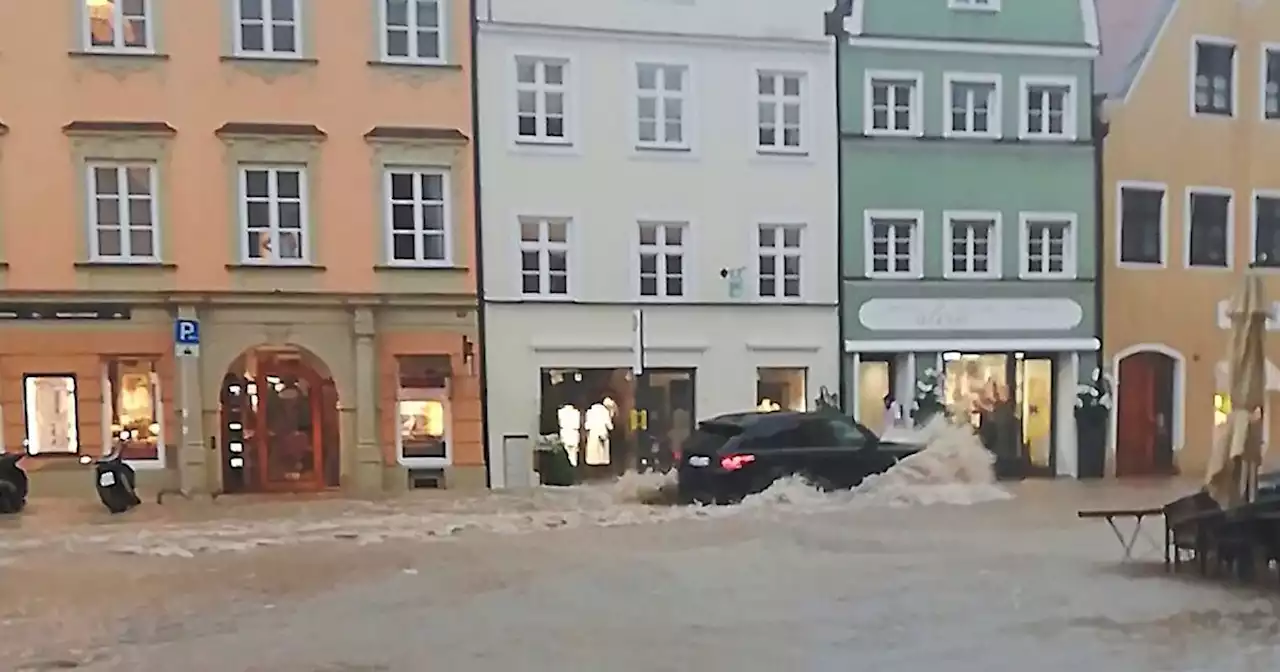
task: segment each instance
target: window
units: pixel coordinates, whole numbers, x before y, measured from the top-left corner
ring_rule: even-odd
[[[1048,213],[1022,213],[1021,218],[1023,235],[1022,278],[1071,278],[1075,277],[1074,238],[1075,215]]]
[[[521,291],[525,295],[538,295],[554,297],[568,297],[569,221],[565,219],[521,218],[519,223],[520,228]]]
[[[807,410],[807,394],[806,387],[807,369],[802,367],[796,368],[757,367],[757,410],[768,412],[781,410],[802,412]]]
[[[1269,120],[1280,120],[1280,47],[1263,49],[1263,90],[1262,94],[1263,118]]]
[[[1000,0],[948,0],[948,7],[952,9],[976,11],[987,11],[994,12],[1000,10]]]
[[[306,262],[307,252],[304,226],[306,221],[305,168],[298,166],[250,166],[241,168],[241,224],[243,232],[243,262],[255,264],[302,264]]]
[[[920,277],[921,270],[919,234],[923,216],[919,211],[868,211],[864,214],[866,230],[866,275],[872,278],[895,278]]]
[[[662,223],[642,222],[639,226],[639,292],[641,297],[681,297],[685,295],[684,259],[685,255],[685,225],[677,223]]]
[[[960,75],[946,74],[945,78],[946,116],[945,128],[947,137],[977,137],[996,138],[1001,136],[1000,119],[1000,78],[996,75]]]
[[[664,148],[683,149],[689,146],[685,125],[688,78],[688,66],[641,63],[636,67],[637,87],[637,145],[643,148]]]
[[[1119,191],[1120,208],[1119,227],[1119,260],[1121,264],[1141,264],[1160,265],[1164,263],[1166,207],[1165,200],[1165,188],[1161,185],[1122,185]]]
[[[451,260],[450,219],[448,199],[450,178],[446,172],[434,169],[393,168],[386,171],[387,219],[389,241],[388,262],[392,265],[417,266],[448,266]]]
[[[1269,268],[1280,268],[1280,193],[1269,193],[1265,194],[1255,194],[1254,203],[1254,229],[1253,233],[1254,263],[1259,266]]]
[[[1188,210],[1185,258],[1185,263],[1189,267],[1228,268],[1231,264],[1231,222],[1232,196],[1231,191],[1202,189],[1193,189],[1188,192],[1186,206]]]
[[[916,135],[921,132],[920,115],[920,91],[922,74],[912,72],[885,72],[867,71],[866,76],[864,131],[869,135]]]
[[[450,410],[448,384],[451,374],[451,363],[448,355],[411,355],[396,357],[398,378],[397,395],[397,420],[396,443],[399,462],[411,466],[446,466],[451,460],[450,437]]]
[[[23,376],[23,398],[26,434],[25,444],[28,453],[32,455],[63,454],[75,454],[79,452],[76,382],[75,376],[62,374],[39,374]]]
[[[1234,116],[1236,88],[1235,81],[1235,60],[1236,46],[1231,42],[1205,38],[1194,41],[1193,111],[1196,115]]]
[[[388,61],[415,63],[438,63],[445,60],[443,47],[445,32],[443,28],[441,0],[380,0],[382,7],[382,58]]]
[[[124,262],[154,262],[157,258],[157,211],[155,195],[155,166],[148,164],[95,164],[89,164],[88,171],[91,198],[90,219],[90,254],[93,261]]]
[[[104,363],[104,454],[110,453],[118,444],[124,458],[128,460],[164,462],[162,435],[162,414],[160,410],[161,400],[155,359],[149,358],[111,358]]]
[[[516,58],[517,84],[517,137],[519,141],[561,144],[568,144],[566,121],[567,86],[566,79],[568,65],[566,61],[546,58],[521,56]]]
[[[85,8],[87,48],[92,51],[153,51],[154,47],[152,41],[151,0],[84,0]]]
[[[236,4],[235,54],[262,57],[296,57],[300,55],[299,17],[301,8],[298,0],[233,0]]]
[[[1038,139],[1076,140],[1077,135],[1075,101],[1075,80],[1055,78],[1024,78],[1022,80],[1022,117],[1020,121],[1020,137]]]
[[[803,104],[804,75],[796,73],[757,71],[758,112],[757,127],[757,148],[766,152],[799,152],[802,147],[802,127],[801,116]]]
[[[944,231],[949,258],[943,275],[948,278],[1000,278],[998,235],[1000,214],[992,212],[946,212],[944,216],[945,227]]]
[[[758,229],[758,269],[759,297],[764,298],[798,298],[801,294],[801,248],[802,226],[760,225]]]

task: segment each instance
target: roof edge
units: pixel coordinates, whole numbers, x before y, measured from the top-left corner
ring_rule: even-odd
[[[1159,6],[1159,11],[1164,14],[1158,21],[1154,21],[1147,37],[1127,68],[1127,73],[1121,84],[1114,93],[1108,95],[1108,99],[1118,99],[1121,105],[1127,104],[1132,93],[1139,85],[1151,61],[1181,5],[1181,0],[1167,0]]]

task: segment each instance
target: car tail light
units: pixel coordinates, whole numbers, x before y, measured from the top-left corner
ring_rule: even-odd
[[[730,455],[721,459],[720,464],[723,469],[727,471],[735,471],[740,469],[756,460],[756,455],[744,454],[742,455]]]

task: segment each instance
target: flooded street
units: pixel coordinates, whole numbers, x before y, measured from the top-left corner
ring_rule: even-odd
[[[1103,522],[1075,520],[1076,507],[1159,503],[1191,486],[1172,484],[1126,485],[1061,482],[1012,485],[1012,498],[969,505],[900,506],[860,505],[849,497],[784,488],[735,507],[700,509],[644,504],[646,484],[586,487],[523,495],[458,498],[435,494],[387,502],[259,502],[230,500],[152,505],[109,521],[85,503],[34,502],[30,513],[0,530],[0,653],[8,669],[278,671],[563,670],[650,671],[704,669],[778,670],[925,669],[942,664],[949,670],[1266,670],[1280,668],[1280,620],[1275,599],[1263,592],[1164,577],[1150,548],[1147,563],[1121,567],[1119,546]]]

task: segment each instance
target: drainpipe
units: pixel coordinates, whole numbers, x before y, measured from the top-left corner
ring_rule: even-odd
[[[479,361],[479,391],[481,406],[482,449],[485,466],[485,480],[487,488],[492,487],[494,466],[491,459],[490,443],[487,341],[487,329],[485,287],[485,270],[482,233],[481,164],[480,145],[481,139],[480,124],[478,76],[478,22],[477,18],[478,0],[469,0],[470,50],[470,66],[472,141],[473,191],[473,252],[475,259],[475,276],[477,295],[477,328],[479,344],[477,356]]]
[[[1104,165],[1104,154],[1106,138],[1109,132],[1109,122],[1105,107],[1106,95],[1095,95],[1093,137],[1095,231],[1095,279],[1094,288],[1095,310],[1095,336],[1101,345],[1103,340],[1105,316],[1104,303],[1104,282],[1106,271],[1105,255],[1106,247]],[[1101,346],[1097,353],[1096,367],[1103,370],[1104,350]]]
[[[824,17],[824,33],[832,38],[834,66],[835,115],[837,139],[837,179],[836,188],[837,210],[836,232],[837,266],[837,348],[838,396],[839,406],[843,413],[852,414],[852,408],[848,392],[850,383],[847,368],[845,346],[846,337],[844,287],[845,206],[843,195],[844,147],[841,119],[841,83],[842,73],[841,42],[846,38],[842,20],[852,9],[852,0],[837,0],[836,4]]]

